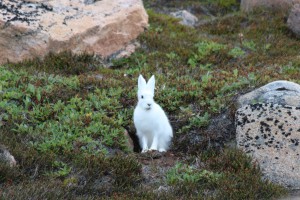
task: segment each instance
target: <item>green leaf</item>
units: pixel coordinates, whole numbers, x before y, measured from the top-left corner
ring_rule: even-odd
[[[27,91],[31,93],[32,94],[36,93],[35,92],[35,86],[29,83],[27,89]]]
[[[36,96],[37,100],[40,101],[41,101],[41,93],[38,89]]]

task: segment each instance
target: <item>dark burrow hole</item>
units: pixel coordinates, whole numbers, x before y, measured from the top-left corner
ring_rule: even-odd
[[[276,91],[282,91],[289,90],[287,88],[283,87],[279,88],[277,88]]]
[[[137,153],[141,153],[142,149],[140,145],[138,136],[136,135],[136,131],[134,127],[135,126],[129,126],[125,128],[128,132],[128,136],[129,135],[133,143],[133,151]],[[169,118],[171,125],[173,129],[173,137],[170,145],[170,149],[167,151],[172,151],[175,138],[175,134],[178,129],[184,125],[182,124],[179,125],[178,122],[171,122],[177,117],[173,116],[169,116]]]
[[[194,153],[197,152],[210,149],[216,149],[223,148],[226,143],[226,145],[230,144],[235,137],[235,113],[236,109],[232,108],[226,110],[210,119],[210,124],[205,128],[196,129],[189,132],[185,134],[176,134],[177,132],[184,124],[180,124],[172,122],[173,118],[174,117],[170,116],[170,120],[173,131],[173,136],[169,151],[176,152]],[[134,127],[130,126],[125,129],[128,130],[128,134],[132,140],[133,144],[133,152],[140,153],[142,149],[139,143],[139,140]]]
[[[128,131],[128,133],[130,137],[132,140],[134,148],[133,149],[134,152],[139,153],[141,152],[141,145],[140,147],[138,136],[136,134],[135,130],[131,129],[127,129]]]

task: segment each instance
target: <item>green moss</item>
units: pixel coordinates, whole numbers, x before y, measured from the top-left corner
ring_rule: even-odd
[[[203,7],[208,11],[205,11],[216,15],[224,15],[233,11],[235,11],[239,10],[239,6],[240,4],[238,0],[200,0],[202,1],[196,0],[188,0],[184,1],[170,0],[143,0],[144,4],[146,8],[150,8],[155,10],[159,12],[165,12],[165,10],[173,10],[177,11],[178,9],[179,8],[189,10],[191,10],[194,14],[202,16],[203,8]]]
[[[205,26],[199,27],[200,29],[215,35],[221,36],[223,40],[233,44],[240,43],[242,47],[251,52],[247,52],[248,56],[243,61],[247,64],[260,63],[260,65],[267,65],[276,63],[281,64],[288,63],[286,54],[293,57],[297,55],[298,47],[295,47],[297,40],[290,35],[284,22],[285,16],[281,13],[258,11],[253,14],[249,15],[239,13],[213,22]],[[238,34],[243,34],[242,39]]]
[[[219,172],[219,171],[223,172],[223,176],[219,183],[217,199],[219,198],[230,199],[271,199],[275,196],[280,196],[286,194],[286,189],[285,189],[270,182],[262,179],[262,175],[258,166],[255,165],[250,157],[245,155],[244,153],[238,150],[234,149],[228,149],[220,153],[213,155],[204,155],[204,159],[205,159],[208,166],[208,169]],[[238,189],[240,192],[236,192]]]
[[[49,73],[53,73],[67,75],[78,75],[87,72],[95,70],[100,67],[100,62],[96,59],[95,59],[93,55],[89,55],[85,53],[78,55],[76,55],[70,52],[65,51],[57,54],[51,53],[47,55],[42,59],[38,58],[27,60],[23,62],[17,63],[11,63],[7,64],[8,67],[16,69],[26,68],[26,70],[34,72],[37,70],[40,71],[44,71]]]
[[[128,156],[118,155],[114,157],[113,157],[109,160],[110,164],[113,169],[110,171],[112,171],[112,175],[115,180],[114,184],[121,190],[125,189],[126,191],[126,187],[139,185],[142,179],[142,172],[141,165],[134,156]]]
[[[167,179],[167,183],[174,188],[174,192],[179,196],[183,195],[187,195],[191,198],[226,199],[271,199],[275,196],[280,196],[286,194],[286,190],[282,187],[281,187],[262,179],[262,175],[259,168],[253,163],[252,159],[239,150],[233,149],[228,149],[220,152],[216,151],[204,152],[197,160],[202,160],[206,165],[191,165],[179,163],[169,170],[166,177]]]
[[[227,8],[233,6],[238,6],[239,5],[237,0],[218,0],[218,4],[223,7]]]
[[[0,162],[0,184],[7,183],[5,182],[10,182],[14,180],[21,179],[22,174],[20,173],[19,169],[18,169],[14,167],[12,167],[7,164]]]
[[[215,173],[204,169],[200,169],[196,167],[186,165],[179,163],[177,163],[174,167],[169,170],[166,176],[167,181],[168,185],[173,186],[177,196],[186,195],[197,197],[203,196],[201,195],[197,196],[200,192],[202,194],[206,191],[210,191],[213,192],[214,188],[217,187],[219,181],[222,177],[222,173]]]
[[[245,51],[244,51],[240,48],[238,47],[234,47],[236,48],[231,49],[229,53],[229,55],[233,56],[234,58],[238,58],[243,56],[244,54],[245,56]]]

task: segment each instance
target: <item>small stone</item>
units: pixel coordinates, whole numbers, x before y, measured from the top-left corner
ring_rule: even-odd
[[[185,10],[181,10],[183,11],[172,12],[171,15],[172,16],[176,18],[181,19],[180,24],[188,26],[195,26],[198,21],[198,18],[196,16]]]
[[[152,192],[160,194],[162,193],[166,193],[170,191],[171,190],[173,189],[169,186],[159,186],[158,189],[157,189]]]
[[[7,149],[7,148],[2,145],[0,145],[0,162],[3,163],[7,164],[11,167],[17,166],[16,165],[17,163],[15,159],[10,153]]]
[[[296,36],[300,37],[300,4],[297,4],[293,6],[292,11],[291,9],[287,22],[287,26],[288,24],[289,29],[291,29]]]

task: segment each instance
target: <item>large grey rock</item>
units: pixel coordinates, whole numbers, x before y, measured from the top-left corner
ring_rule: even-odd
[[[300,140],[300,85],[289,81],[274,81],[238,98],[238,109],[236,113],[236,131],[237,147],[241,149],[253,157],[259,165],[265,177],[271,181],[293,189],[300,189],[300,150],[299,146]]]
[[[264,104],[258,103],[260,104],[246,105],[240,108],[236,113],[236,131],[237,147],[241,149],[253,157],[253,158],[259,165],[265,177],[271,181],[292,189],[300,189],[300,111],[300,107],[281,105],[269,103]]]
[[[296,4],[296,6],[295,4],[290,12],[287,22],[289,29],[291,29],[299,38],[300,36],[300,4]]]
[[[286,81],[274,81],[249,93],[246,94],[238,98],[237,105],[238,103],[238,107],[241,107],[248,104],[261,103],[270,103],[284,105],[297,106],[295,107],[300,106],[300,85],[292,82]]]
[[[189,12],[185,10],[180,10],[182,11],[172,12],[171,15],[176,18],[181,19],[180,24],[188,26],[195,26],[198,21],[198,18]]]
[[[10,153],[7,149],[7,148],[2,145],[0,145],[0,163],[4,163],[7,164],[12,167],[16,165],[16,161],[15,159]]]
[[[103,57],[107,57],[123,48],[128,43],[137,37],[148,25],[148,17],[143,5],[142,0],[52,0],[30,0],[26,1],[4,0],[0,0],[0,64],[8,62],[16,62],[36,57],[42,57],[51,51],[55,53],[68,50],[77,54],[85,52],[98,55]]]
[[[285,11],[289,9],[294,5],[298,3],[300,3],[300,0],[241,0],[241,10],[245,12],[249,12],[252,11],[257,8],[265,8],[274,10],[278,10]]]

